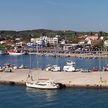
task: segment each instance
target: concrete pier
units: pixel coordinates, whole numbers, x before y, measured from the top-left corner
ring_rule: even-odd
[[[38,78],[41,79],[46,79],[53,80],[58,83],[60,83],[66,86],[66,87],[81,88],[108,88],[108,74],[107,70],[106,72],[66,72],[60,71],[62,72],[57,72],[47,71],[39,69],[33,69],[32,68],[31,73],[33,77],[33,80],[37,80]],[[26,79],[27,79],[27,75],[29,71],[29,69],[17,69],[12,72],[8,73],[9,72],[0,72],[0,83],[2,84],[19,85],[25,85]]]

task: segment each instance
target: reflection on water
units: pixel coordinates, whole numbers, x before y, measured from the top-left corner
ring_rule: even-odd
[[[28,88],[27,86],[26,91],[28,96],[32,98],[36,97],[35,96],[39,98],[44,97],[45,97],[46,101],[48,102],[56,100],[57,91],[59,91],[57,89],[53,90],[46,90],[40,89]]]
[[[85,58],[87,59],[83,58],[69,58],[63,57],[65,58],[59,57],[58,56],[57,60],[55,59],[57,58],[50,56],[41,56],[31,55],[31,59],[32,63],[31,64],[32,64],[32,68],[36,68],[38,67],[42,68],[46,68],[46,67],[48,64],[53,65],[58,64],[61,68],[62,70],[63,68],[63,66],[66,65],[66,61],[69,60],[71,60],[75,62],[76,63],[75,66],[78,70],[78,68],[86,69],[90,69],[102,67],[100,68],[103,69],[103,67],[107,66],[108,62],[108,59],[101,59],[103,58],[99,59],[91,59]],[[0,61],[1,59],[0,65],[2,65],[8,62],[12,64],[16,64],[18,67],[22,65],[23,64],[29,68],[30,67],[30,55],[13,56],[6,55],[3,55],[1,56],[0,57]],[[56,61],[59,60],[58,61],[58,62]]]
[[[52,90],[44,90],[31,88],[27,88],[20,86],[16,86],[0,85],[0,108],[108,108],[108,89],[70,89]]]

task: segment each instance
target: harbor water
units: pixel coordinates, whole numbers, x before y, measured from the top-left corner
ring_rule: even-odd
[[[14,86],[4,85],[0,85],[0,108],[92,108],[107,108],[108,106],[107,97],[108,99],[108,89],[74,89],[68,88],[70,89],[49,90],[42,90],[38,89],[28,88],[24,86]],[[58,65],[62,68],[66,63],[67,60],[72,60],[76,63],[75,66],[77,68],[88,69],[97,68],[101,68],[101,69],[107,65],[108,61],[108,59],[93,59],[75,58],[69,58],[55,57],[49,56],[51,57],[45,56],[41,56],[31,55],[31,57],[30,56],[30,55],[17,56],[1,55],[0,58],[0,64],[1,66],[6,63],[10,63],[19,66],[22,64],[26,65],[29,68],[45,68],[48,64],[53,65],[57,64]],[[31,67],[30,64],[30,60],[31,62]]]
[[[107,97],[108,99],[108,89],[73,89],[69,89],[51,90],[46,90],[32,89],[24,87],[16,86],[0,85],[0,108],[107,108],[108,106]]]
[[[64,57],[59,57],[45,56],[29,55],[14,56],[4,55],[0,55],[0,66],[4,65],[6,63],[10,63],[18,66],[18,67],[22,64],[23,64],[29,68],[31,67],[32,68],[42,68],[42,69],[46,68],[47,65],[58,65],[62,68],[60,69],[63,69],[63,66],[66,65],[66,61],[69,60],[71,60],[75,62],[75,67],[77,68],[88,69],[99,68],[103,69],[103,67],[106,67],[108,63],[108,59],[101,58],[99,59],[100,58],[95,59],[83,58],[72,58],[66,57],[62,58]],[[30,66],[30,61],[31,61],[31,65]],[[31,60],[30,59],[31,57]]]

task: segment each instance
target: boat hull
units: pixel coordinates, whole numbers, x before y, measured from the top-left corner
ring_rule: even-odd
[[[44,89],[55,89],[59,88],[59,85],[58,84],[54,86],[55,85],[43,85],[45,86],[37,84],[33,82],[26,82],[26,86],[31,88]]]
[[[9,55],[24,55],[26,53],[14,53],[8,52]]]
[[[64,65],[63,70],[67,72],[71,72],[75,71],[75,67],[71,66],[65,66]]]

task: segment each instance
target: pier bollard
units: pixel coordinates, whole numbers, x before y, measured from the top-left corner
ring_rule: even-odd
[[[70,79],[69,81],[69,85],[71,83]]]
[[[101,78],[100,76],[99,83],[103,83],[102,77]]]
[[[106,83],[106,80],[102,81],[105,83]]]
[[[71,83],[70,79],[69,81],[69,85]]]
[[[101,80],[99,80],[99,83],[103,83],[103,81]]]

